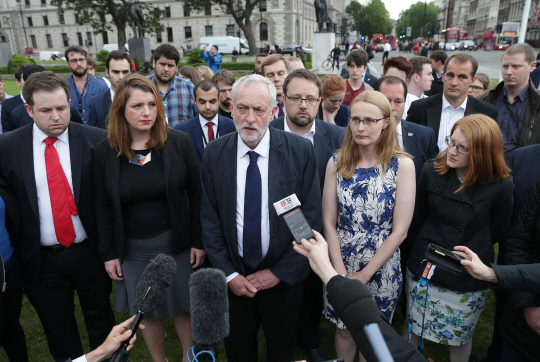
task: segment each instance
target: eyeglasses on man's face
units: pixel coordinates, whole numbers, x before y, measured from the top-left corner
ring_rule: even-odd
[[[462,154],[467,155],[469,154],[469,149],[457,144],[452,140],[450,136],[446,136],[445,141],[445,142],[448,146],[448,148],[449,150],[453,148],[455,145],[457,152],[458,152]]]
[[[486,88],[484,87],[477,86],[475,85],[471,85],[469,88],[474,91],[486,90]]]
[[[305,101],[308,106],[314,106],[318,104],[319,98],[309,98],[305,99],[300,97],[295,97],[297,96],[290,97],[286,95],[284,96],[289,99],[290,102],[294,105],[299,105],[303,102],[301,101]]]
[[[69,62],[73,64],[80,63],[84,63],[88,60],[85,58],[79,58],[77,59],[73,58],[75,59],[70,59]]]
[[[389,117],[384,117],[377,119],[370,119],[368,118],[363,120],[359,118],[355,117],[349,117],[348,120],[349,125],[353,126],[357,126],[361,123],[368,127],[372,127],[376,125],[377,123],[378,122],[387,118]]]

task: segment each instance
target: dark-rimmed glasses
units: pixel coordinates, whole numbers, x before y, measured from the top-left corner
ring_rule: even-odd
[[[446,136],[445,141],[445,142],[448,146],[448,150],[452,149],[455,145],[457,152],[458,152],[462,154],[467,155],[469,154],[469,149],[466,148],[460,145],[458,145],[452,140],[450,136]]]
[[[475,85],[470,85],[472,86],[468,87],[474,91],[485,90],[487,89],[484,87],[477,86]]]
[[[295,97],[297,96],[290,97],[286,95],[285,94],[286,99],[287,97],[293,105],[299,105],[303,102],[301,101],[305,101],[308,106],[314,106],[318,104],[319,98],[309,98],[305,99],[300,97]]]
[[[357,126],[361,123],[368,127],[374,127],[377,122],[387,118],[389,117],[384,117],[377,119],[363,119],[363,120],[356,117],[348,117],[348,122],[350,126]]]

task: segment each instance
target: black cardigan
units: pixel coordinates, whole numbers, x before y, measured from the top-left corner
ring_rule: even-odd
[[[200,217],[201,194],[200,169],[190,136],[184,132],[170,129],[168,133],[168,137],[162,150],[158,151],[162,153],[165,182],[172,223],[173,243],[173,250],[175,254],[192,247],[203,250]],[[117,151],[111,148],[107,138],[95,146],[94,171],[96,198],[96,208],[98,224],[99,246],[103,261],[107,261],[119,258],[122,262],[125,252],[125,233],[120,196],[120,185],[119,181],[121,157],[117,157]]]
[[[513,185],[511,179],[504,179],[496,181],[494,176],[485,186],[477,183],[458,193],[454,193],[461,185],[453,169],[442,175],[438,174],[434,167],[435,162],[431,160],[424,165],[417,187],[415,210],[409,234],[414,242],[407,265],[409,270],[414,274],[420,269],[421,262],[425,256],[427,247],[430,242],[452,251],[456,245],[465,245],[475,252],[486,265],[494,261],[494,250],[493,245],[503,239],[512,214],[513,202]],[[489,288],[489,283],[473,279],[467,272],[463,271],[453,289],[464,292],[484,290]]]

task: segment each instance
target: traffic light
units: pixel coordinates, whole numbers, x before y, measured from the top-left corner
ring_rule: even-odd
[[[430,36],[433,34],[431,32],[432,28],[432,24],[431,22],[427,24],[426,23],[427,35]]]
[[[333,27],[334,33],[337,33],[337,23],[333,23]]]

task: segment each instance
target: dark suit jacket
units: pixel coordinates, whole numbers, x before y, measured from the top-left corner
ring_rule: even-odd
[[[418,182],[424,163],[428,160],[437,156],[439,151],[435,137],[434,132],[431,128],[402,120],[401,122],[402,128],[403,144],[406,152],[412,155],[416,173],[416,181]]]
[[[310,273],[307,259],[294,251],[292,247],[292,236],[284,220],[276,214],[273,203],[293,194],[297,196],[302,205],[301,209],[311,227],[316,230],[322,230],[321,198],[315,153],[309,140],[269,127],[270,139],[268,194],[270,241],[269,250],[258,268],[261,270],[269,268],[274,275],[288,285],[294,285],[303,280]],[[228,276],[236,272],[246,276],[242,260],[238,252],[236,217],[237,157],[238,133],[235,132],[219,138],[208,145],[201,167],[203,192],[201,210],[201,220],[203,231],[203,244],[212,265],[221,270]]]
[[[11,118],[10,130],[12,131],[19,128],[29,124],[33,124],[33,118],[29,116],[29,115],[23,103],[23,105],[18,106],[18,107],[12,111]],[[83,120],[79,112],[74,106],[70,106],[70,121],[76,123],[83,124]]]
[[[536,88],[538,89],[538,88],[540,84],[540,68],[537,68],[531,72],[530,75],[531,80]]]
[[[13,130],[11,122],[11,114],[14,109],[23,104],[24,104],[21,98],[20,94],[2,102],[1,119],[2,127],[2,131],[5,132]]]
[[[0,174],[15,193],[21,216],[24,221],[24,225],[21,229],[21,241],[19,251],[17,255],[23,277],[37,281],[40,275],[40,254],[41,250],[39,217],[33,155],[33,124],[29,124],[11,132],[0,135]],[[95,144],[106,137],[106,132],[95,128],[71,122],[68,129],[73,191],[78,213],[89,240],[97,248],[97,228],[95,206],[93,172],[93,151]]]
[[[343,127],[347,127],[348,125],[348,119],[350,111],[350,110],[349,106],[342,104],[341,105],[335,117],[334,122],[337,126]],[[322,104],[320,104],[319,109],[317,116],[318,119],[323,121],[324,119],[323,113]]]
[[[411,103],[406,120],[413,123],[431,127],[435,133],[435,139],[438,139],[439,129],[442,109],[443,93],[440,94],[417,100]],[[498,112],[496,107],[486,102],[481,101],[469,95],[467,101],[466,109],[464,115],[467,116],[467,115],[480,113],[488,116],[495,120],[497,119]]]
[[[535,183],[540,177],[540,144],[518,148],[506,154],[507,165],[511,168],[515,188],[514,193],[514,212],[513,220],[517,217],[520,208],[525,200],[527,195]]]
[[[196,154],[199,165],[201,164],[205,149],[204,145],[203,136],[200,123],[199,116],[197,116],[189,120],[178,124],[174,128],[181,131],[188,133],[191,137],[192,143],[195,149],[195,154]],[[219,130],[218,138],[235,131],[235,126],[233,120],[224,116],[218,115],[218,126]]]
[[[201,238],[200,213],[200,199],[201,195],[200,172],[189,134],[175,130],[169,130],[167,140],[162,150],[164,177],[169,207],[171,214],[173,238],[173,252],[178,253],[188,248],[203,249]],[[125,253],[125,233],[120,196],[120,162],[129,162],[123,157],[117,156],[118,152],[110,147],[107,138],[95,146],[94,171],[99,240],[99,247],[104,262],[118,258],[122,261]],[[190,201],[189,210],[186,199],[187,195]]]
[[[364,83],[366,83],[373,87],[378,78],[376,76],[372,75],[367,71],[366,70],[366,74],[364,78]],[[348,73],[344,75],[341,77],[344,79],[349,79],[349,73]]]
[[[111,90],[109,89],[90,98],[89,111],[89,121],[88,125],[104,129],[107,129],[109,112],[112,101],[111,100]]]
[[[21,220],[16,198],[7,182],[0,176],[0,196],[3,200],[5,204],[5,222],[8,233],[12,244],[16,251],[17,252],[20,245],[20,232]]]
[[[443,92],[444,84],[443,86],[442,78],[438,79],[437,74],[434,70],[432,74],[434,79],[431,85],[431,89],[424,93],[428,96],[431,96],[439,94]]]
[[[314,145],[317,162],[317,165],[320,182],[321,194],[323,190],[327,165],[334,152],[340,148],[345,134],[345,129],[332,124],[327,123],[319,119],[315,119],[315,128]],[[284,117],[279,117],[270,123],[270,125],[280,130],[284,130],[284,124],[285,120]]]

